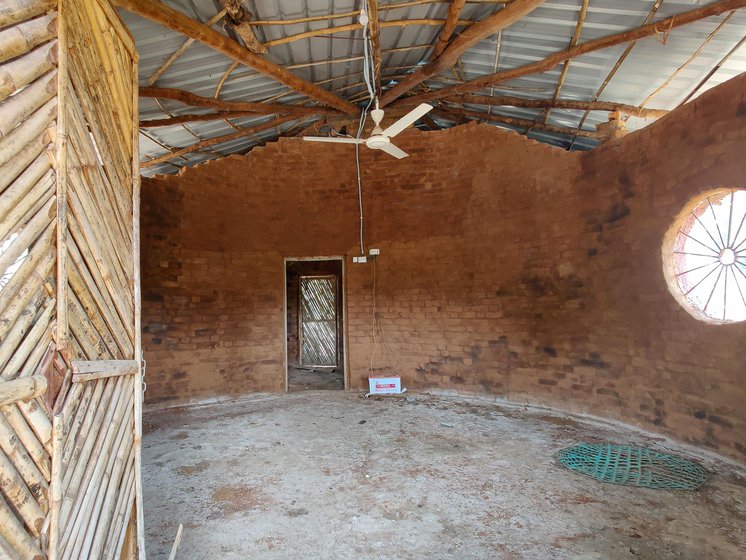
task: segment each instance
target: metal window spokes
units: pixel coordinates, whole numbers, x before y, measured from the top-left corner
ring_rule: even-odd
[[[732,189],[705,198],[696,205],[683,225],[679,228],[674,246],[675,260],[675,276],[679,288],[688,302],[705,316],[719,322],[732,322],[746,320],[746,190]]]

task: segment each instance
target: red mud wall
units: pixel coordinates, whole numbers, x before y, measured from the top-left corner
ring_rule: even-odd
[[[746,344],[746,324],[716,326],[696,321],[670,296],[663,277],[660,252],[663,235],[685,203],[695,194],[719,186],[746,186],[746,77],[741,75],[645,129],[586,153],[568,153],[492,127],[471,125],[445,131],[405,133],[398,142],[412,157],[400,161],[363,149],[366,244],[382,251],[375,264],[353,265],[350,258],[359,250],[354,154],[349,146],[317,145],[290,138],[255,150],[246,157],[231,157],[186,170],[181,175],[143,180],[143,319],[149,402],[182,402],[284,388],[283,257],[346,255],[349,387],[365,388],[374,331],[371,309],[374,271],[381,330],[373,362],[376,372],[398,371],[409,389],[449,389],[490,394],[623,420],[746,459],[746,387],[742,351]]]

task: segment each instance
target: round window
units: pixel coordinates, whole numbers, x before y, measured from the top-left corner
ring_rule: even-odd
[[[728,323],[746,320],[746,189],[718,189],[696,197],[687,204],[667,233],[663,245],[663,256],[664,270],[670,291],[683,307],[696,318],[713,323]]]

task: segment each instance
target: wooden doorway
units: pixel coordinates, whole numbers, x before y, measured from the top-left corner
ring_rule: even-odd
[[[286,387],[287,391],[312,390],[340,390],[346,387],[346,370],[344,324],[344,260],[340,257],[285,259],[286,374]]]

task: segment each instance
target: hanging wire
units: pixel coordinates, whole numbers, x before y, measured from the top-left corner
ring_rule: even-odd
[[[369,34],[369,23],[366,8],[367,0],[361,0],[360,20],[363,25],[363,45],[364,49],[363,66],[363,75],[369,94],[369,99],[368,103],[362,110],[359,122],[356,138],[360,139],[364,130],[367,114],[375,98],[375,93],[371,81],[372,71],[371,42]],[[364,217],[362,195],[362,184],[360,162],[360,145],[355,143],[355,151],[357,178],[359,211],[360,221],[359,239],[360,245],[360,254],[365,256],[364,241]]]

